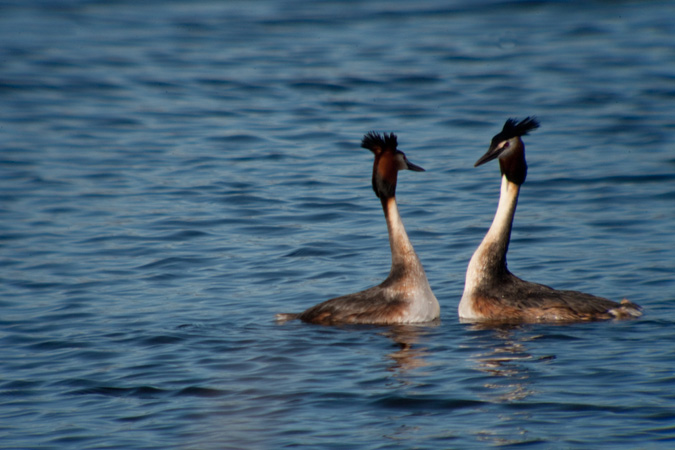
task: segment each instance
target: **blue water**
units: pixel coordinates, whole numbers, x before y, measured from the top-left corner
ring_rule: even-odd
[[[4,449],[412,449],[509,447],[647,449],[675,447],[675,2],[399,1],[46,1],[0,1],[0,447]],[[525,139],[530,172],[522,191],[509,256],[509,268],[525,279],[642,304],[646,313],[640,320],[559,326],[533,325],[499,329],[460,324],[456,315],[468,261],[492,220],[500,188],[497,163],[472,168],[506,118],[537,114],[543,126]],[[389,250],[382,210],[370,187],[371,153],[358,147],[364,133],[371,130],[397,132],[401,149],[427,173],[402,172],[397,193],[403,219],[443,310],[439,326],[331,327],[274,323],[274,313],[300,311],[323,300],[375,285],[389,273]]]

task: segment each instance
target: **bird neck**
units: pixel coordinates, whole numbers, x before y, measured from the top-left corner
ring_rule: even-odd
[[[392,260],[392,267],[390,276],[394,274],[397,270],[410,267],[412,265],[421,265],[406,232],[398,210],[397,203],[395,197],[380,197],[387,224]]]
[[[500,276],[508,272],[507,269],[506,256],[510,240],[512,225],[516,209],[520,186],[512,182],[504,175],[502,179],[499,202],[493,221],[487,233],[479,247],[474,254],[471,263],[479,266],[486,277]]]

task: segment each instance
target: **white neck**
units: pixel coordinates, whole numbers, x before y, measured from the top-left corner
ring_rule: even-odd
[[[384,211],[388,230],[392,259],[392,273],[395,267],[417,265],[421,267],[421,264],[408,237],[399,213],[395,197],[390,197],[382,201]]]
[[[390,290],[390,294],[397,297],[402,295],[410,303],[404,322],[426,322],[438,318],[440,313],[440,306],[430,287],[423,267],[409,239],[401,220],[396,202],[394,197],[382,199],[388,230],[391,250],[392,262],[390,274],[381,286],[386,286]]]
[[[507,272],[506,263],[506,255],[509,244],[513,220],[516,208],[520,186],[509,181],[506,176],[502,176],[499,204],[493,221],[486,235],[472,257],[467,270],[464,296],[479,286],[491,281]]]
[[[500,192],[500,196],[497,210],[491,226],[481,244],[479,251],[482,247],[489,246],[496,250],[500,258],[505,264],[506,260],[506,254],[508,249],[513,221],[517,204],[520,186],[509,181],[506,176],[502,176],[502,180]]]

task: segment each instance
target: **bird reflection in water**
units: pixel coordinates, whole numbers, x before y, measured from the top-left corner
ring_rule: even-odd
[[[470,357],[475,366],[475,370],[487,375],[478,394],[483,400],[493,404],[507,404],[520,402],[537,393],[535,388],[536,376],[533,372],[533,364],[554,360],[555,355],[535,356],[528,352],[527,344],[543,336],[528,334],[524,325],[503,325],[475,324],[470,329],[481,333],[474,339],[480,342],[472,343],[471,348],[476,350]],[[532,421],[531,411],[509,408],[500,412],[500,426],[486,428],[476,432],[477,439],[491,446],[520,445],[536,440],[536,431],[526,428],[523,424]]]
[[[490,343],[482,347],[480,352],[471,355],[478,370],[492,377],[483,385],[485,389],[484,394],[490,402],[501,403],[523,400],[536,392],[531,385],[530,374],[531,370],[527,364],[555,359],[554,355],[537,357],[527,351],[527,343],[539,338],[541,336],[522,336],[521,327],[516,325],[507,325],[491,326],[487,324],[472,325],[473,330],[488,330],[493,332],[489,335]],[[488,336],[482,335],[480,339],[484,339]]]
[[[430,364],[424,359],[427,354],[427,349],[418,345],[420,338],[428,332],[430,327],[437,327],[440,323],[440,319],[423,325],[397,325],[388,327],[381,334],[393,341],[397,348],[394,352],[387,354],[387,358],[394,362],[389,368],[390,371],[399,372],[403,372],[428,366]]]

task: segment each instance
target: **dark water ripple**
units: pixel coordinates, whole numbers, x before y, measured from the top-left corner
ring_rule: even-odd
[[[96,2],[43,0],[36,2],[2,2],[0,20],[0,308],[0,438],[3,448],[80,449],[257,448],[481,448],[492,446],[588,448],[671,448],[675,435],[673,323],[675,180],[673,102],[675,8],[664,2],[558,2],[397,2]],[[646,317],[635,322],[490,328],[459,324],[456,313],[467,262],[493,217],[499,189],[497,166],[472,167],[506,117],[537,114],[543,126],[527,138],[529,174],[522,191],[509,257],[510,268],[524,277],[561,288],[585,290],[615,299],[628,298],[645,306]],[[370,130],[397,132],[402,150],[427,173],[401,173],[397,193],[404,221],[443,309],[437,326],[326,328],[273,322],[274,313],[299,311],[319,301],[373,285],[387,276],[389,260],[385,222],[370,186],[371,154],[359,147],[361,135]]]

